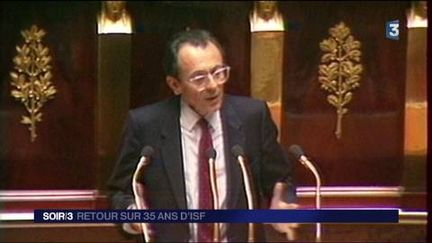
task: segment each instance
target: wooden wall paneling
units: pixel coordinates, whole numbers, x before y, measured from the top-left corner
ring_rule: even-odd
[[[344,3],[328,2],[285,2],[280,5],[287,22],[284,75],[283,99],[284,115],[282,124],[282,141],[287,147],[295,143],[300,145],[322,171],[323,185],[332,186],[336,185],[393,186],[400,185],[402,172],[403,152],[403,118],[405,83],[406,38],[405,17],[406,3],[364,2],[348,2]],[[342,21],[349,27],[354,38],[361,42],[361,61],[363,65],[360,87],[353,91],[353,100],[348,105],[349,112],[344,116],[342,124],[343,130],[342,138],[338,140],[335,136],[336,115],[334,107],[326,102],[327,93],[321,89],[318,80],[318,67],[322,53],[319,47],[320,42],[329,37],[328,29]],[[385,22],[395,19],[400,19],[400,41],[385,39]],[[311,174],[298,164],[297,172],[299,185],[314,185],[314,180]]]
[[[73,4],[64,2],[45,2],[41,3],[19,2],[2,3],[1,32],[9,34],[2,36],[1,51],[2,55],[1,86],[1,122],[4,133],[1,138],[3,143],[1,163],[4,171],[1,189],[72,189],[93,188],[96,182],[94,132],[95,78],[95,22],[94,3]],[[20,124],[21,116],[25,114],[24,107],[10,96],[10,83],[9,73],[13,67],[12,59],[16,54],[15,46],[22,44],[23,40],[20,34],[21,30],[28,29],[32,24],[36,24],[47,32],[44,40],[52,55],[53,77],[52,81],[58,91],[54,99],[46,103],[43,109],[43,121],[37,124],[38,136],[35,142],[30,142],[29,133],[26,126]]]

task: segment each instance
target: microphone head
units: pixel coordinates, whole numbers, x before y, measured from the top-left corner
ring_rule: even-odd
[[[141,151],[141,156],[148,158],[152,156],[154,152],[154,151],[153,147],[149,146],[144,146],[142,150]]]
[[[300,159],[302,155],[303,157],[304,155],[304,153],[302,149],[299,145],[295,144],[289,147],[289,152],[294,155],[294,156],[296,159]]]
[[[207,150],[206,153],[209,159],[212,158],[210,159],[215,159],[216,157],[216,152],[214,148],[211,148]]]
[[[243,148],[239,145],[234,145],[231,150],[232,152],[235,156],[236,157],[240,156],[244,156],[244,152]]]

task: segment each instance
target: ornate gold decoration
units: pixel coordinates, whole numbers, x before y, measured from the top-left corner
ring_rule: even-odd
[[[320,48],[324,53],[321,59],[321,65],[319,65],[319,77],[318,79],[321,84],[321,88],[331,93],[327,97],[327,101],[336,108],[337,116],[337,122],[335,134],[338,139],[340,139],[342,135],[342,130],[341,126],[343,115],[347,113],[348,109],[343,106],[347,105],[352,99],[353,95],[351,91],[352,90],[360,86],[360,75],[363,70],[360,60],[361,53],[360,50],[361,43],[355,39],[350,33],[350,29],[342,22],[329,30],[330,38],[323,40],[320,44]]]
[[[43,29],[39,29],[37,26],[33,25],[30,29],[21,31],[21,34],[25,40],[25,42],[21,47],[16,45],[17,54],[13,59],[13,63],[15,64],[14,71],[10,72],[11,81],[11,85],[16,88],[11,90],[11,95],[22,103],[28,113],[28,116],[23,115],[20,123],[30,125],[29,130],[31,134],[31,141],[33,142],[37,136],[36,131],[36,122],[42,122],[42,114],[41,109],[45,102],[53,98],[55,93],[57,92],[51,81],[52,75],[50,62],[52,58],[49,54],[49,49],[40,42],[46,33]]]

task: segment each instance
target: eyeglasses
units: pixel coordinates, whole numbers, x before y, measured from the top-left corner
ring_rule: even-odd
[[[230,69],[230,67],[226,65],[222,66],[220,66],[215,68],[209,72],[205,71],[197,71],[187,80],[191,83],[197,86],[198,87],[202,87],[211,79],[218,84],[222,84],[226,82],[228,80]]]

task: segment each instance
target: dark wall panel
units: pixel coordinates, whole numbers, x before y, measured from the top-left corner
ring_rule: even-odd
[[[95,7],[94,3],[71,4],[66,2],[41,2],[37,3],[29,2],[1,2],[2,14],[0,18],[0,30],[3,34],[0,47],[1,53],[1,93],[1,116],[2,146],[0,156],[2,170],[1,189],[66,189],[93,188],[96,175],[95,171],[94,122],[95,92],[96,78],[95,71]],[[30,142],[30,134],[26,126],[20,123],[21,116],[26,114],[23,105],[10,96],[11,87],[9,73],[13,68],[12,58],[17,54],[14,46],[23,44],[24,40],[20,34],[21,30],[28,29],[34,24],[48,32],[41,42],[50,49],[52,70],[53,76],[52,81],[57,90],[54,99],[47,102],[42,109],[43,121],[37,124],[37,132],[38,136],[34,142]]]
[[[287,146],[294,143],[300,144],[322,170],[324,185],[351,185],[378,186],[399,185],[402,173],[403,155],[403,131],[406,40],[406,19],[405,14],[408,4],[400,2],[348,2],[341,4],[333,2],[286,2],[280,6],[287,22],[284,74],[284,97],[283,101],[284,111],[284,118],[282,126],[282,142]],[[350,110],[344,117],[342,123],[342,139],[337,139],[334,134],[336,127],[336,109],[327,102],[327,92],[321,89],[318,80],[318,69],[322,53],[319,47],[319,42],[330,37],[328,30],[342,21],[349,27],[354,38],[361,42],[361,61],[363,68],[359,87],[353,91],[353,99],[346,107]],[[396,19],[400,20],[400,41],[386,39],[385,30],[385,22]],[[299,185],[314,185],[313,176],[303,168],[297,168]]]

